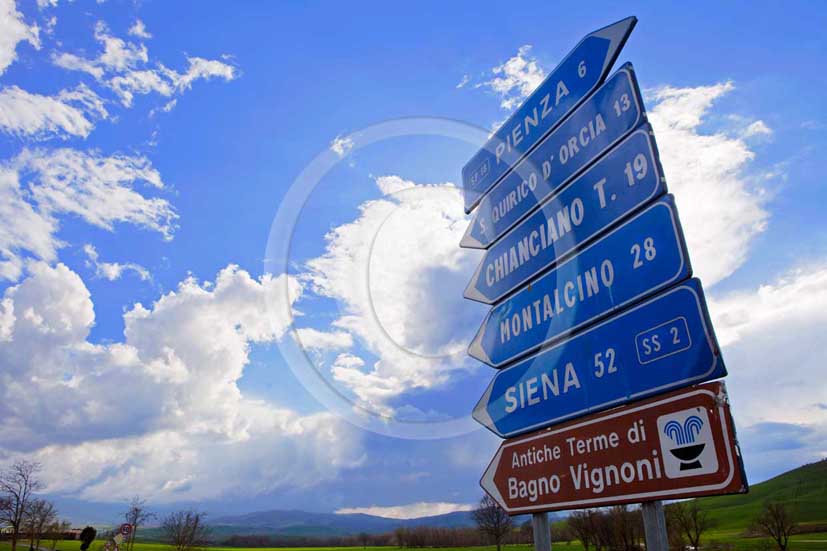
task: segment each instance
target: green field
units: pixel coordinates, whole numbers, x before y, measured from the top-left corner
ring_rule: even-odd
[[[705,498],[699,500],[699,504],[717,521],[716,529],[729,533],[739,533],[745,529],[767,501],[776,501],[785,503],[802,526],[817,525],[822,529],[827,529],[827,459],[819,462],[803,466],[751,487],[748,494]]]
[[[732,551],[762,551],[774,548],[766,546],[766,542],[759,538],[742,538],[737,535],[718,531],[705,538],[707,545],[714,541],[733,545]],[[791,540],[790,551],[820,551],[827,550],[827,532],[796,535]],[[246,548],[224,547],[210,547],[208,551],[357,551],[364,548],[354,547],[303,547],[281,548]],[[160,543],[135,543],[135,551],[169,551],[171,547]],[[427,548],[431,551],[495,551],[495,546],[482,546],[478,547],[452,548]],[[582,545],[578,542],[565,543],[555,542],[552,548],[568,551],[583,551]],[[58,543],[57,550],[62,551],[79,551],[79,541],[63,541]],[[504,545],[502,551],[531,551],[532,547],[528,545]],[[387,547],[366,547],[365,551],[407,551],[407,548]],[[91,551],[102,551],[102,541],[97,541],[91,546]],[[11,547],[8,542],[0,542],[0,551],[10,551]],[[18,547],[18,551],[28,551],[28,542],[22,542]],[[41,547],[51,548],[51,542],[42,542]]]

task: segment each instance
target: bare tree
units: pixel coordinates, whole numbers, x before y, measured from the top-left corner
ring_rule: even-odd
[[[57,515],[56,509],[52,503],[42,499],[32,499],[28,504],[24,513],[23,526],[29,537],[30,548],[39,549],[41,540],[49,526],[56,521]]]
[[[676,528],[685,536],[692,547],[698,549],[700,545],[702,534],[714,525],[713,520],[709,518],[708,512],[701,509],[697,501],[694,500],[690,502],[679,502],[672,504],[667,507],[667,513]]]
[[[59,542],[62,539],[64,534],[69,531],[71,527],[71,523],[67,521],[54,521],[48,528],[48,533],[52,543],[51,548],[54,551],[56,548],[58,540]]]
[[[593,539],[593,535],[592,528],[589,517],[589,511],[583,510],[579,510],[571,513],[568,518],[567,521],[568,526],[575,538],[580,540],[585,550],[588,551]]]
[[[126,540],[126,551],[133,551],[135,539],[138,529],[157,516],[146,508],[146,502],[136,495],[131,501],[128,509],[124,514],[124,518],[127,524],[131,525],[132,529]]]
[[[797,528],[797,524],[792,514],[784,504],[779,502],[770,502],[765,504],[760,514],[754,519],[753,523],[755,531],[774,540],[779,551],[787,551],[790,537]]]
[[[21,460],[16,462],[0,473],[0,521],[12,528],[11,541],[11,550],[16,551],[18,540],[28,507],[32,499],[32,494],[41,486],[36,477],[41,467],[39,463]]]
[[[205,522],[206,514],[193,510],[172,512],[162,520],[161,530],[162,538],[177,551],[187,551],[204,546],[208,541],[210,531]]]
[[[510,533],[513,527],[513,523],[511,518],[497,503],[494,499],[486,494],[481,500],[477,509],[471,513],[480,531],[494,541],[498,551],[500,551],[504,537]]]

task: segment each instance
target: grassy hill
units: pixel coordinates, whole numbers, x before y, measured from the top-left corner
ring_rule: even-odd
[[[827,459],[815,463],[809,464],[787,472],[764,482],[751,486],[748,494],[705,498],[700,498],[699,503],[717,522],[716,531],[742,530],[748,526],[767,501],[783,502],[789,506],[801,524],[813,524],[827,525]]]

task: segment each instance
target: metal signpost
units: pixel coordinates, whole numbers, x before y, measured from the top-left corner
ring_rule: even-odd
[[[466,213],[478,207],[460,245],[488,250],[465,290],[465,298],[493,305],[468,349],[469,354],[499,370],[475,407],[472,417],[497,435],[506,438],[482,478],[481,485],[509,514],[533,514],[535,551],[551,551],[547,511],[641,503],[647,551],[668,551],[662,500],[741,492],[748,489],[723,382],[709,382],[727,374],[709,317],[701,285],[692,272],[673,197],[667,191],[652,130],[648,123],[632,65],[627,63],[602,83],[637,19],[630,17],[586,36],[462,170]]]
[[[462,175],[466,212],[470,212],[489,189],[526,153],[547,133],[553,129],[568,113],[587,97],[602,83],[637,21],[636,17],[630,17],[586,35],[550,74],[538,88],[496,132],[477,154],[463,168]]]
[[[545,349],[497,373],[473,411],[474,418],[500,437],[511,437],[668,390],[726,376],[726,370],[711,328],[699,281],[691,280],[549,348]]]
[[[641,401],[630,406],[590,416],[526,436],[507,441],[501,446],[482,478],[481,485],[510,515],[630,503],[742,492],[746,485],[740,454],[736,443],[724,383],[713,382]]]

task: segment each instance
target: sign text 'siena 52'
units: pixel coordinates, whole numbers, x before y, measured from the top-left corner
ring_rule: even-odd
[[[529,151],[575,107],[601,84],[610,70],[619,52],[638,20],[630,17],[587,35],[549,75],[537,89],[495,133],[477,154],[463,167],[462,176],[466,212],[470,212],[483,196],[523,155]]]
[[[553,347],[542,350],[498,372],[474,410],[473,417],[500,437],[511,437],[659,393],[726,376],[726,370],[713,333],[699,280],[692,279],[583,331]]]

